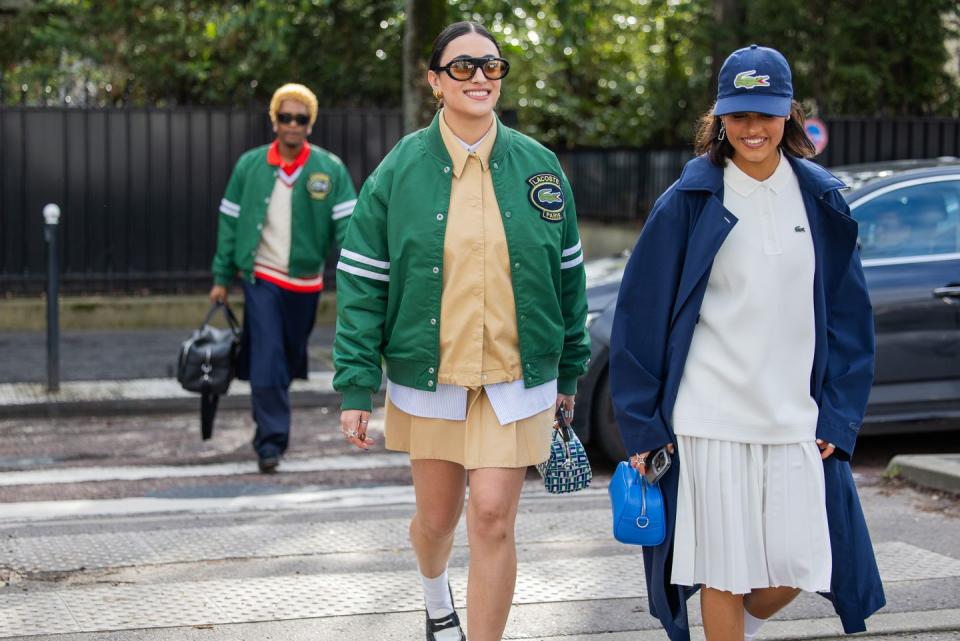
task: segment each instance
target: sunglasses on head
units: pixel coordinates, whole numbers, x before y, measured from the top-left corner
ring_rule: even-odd
[[[309,116],[304,114],[293,114],[285,112],[281,112],[277,114],[277,120],[279,123],[287,125],[293,122],[300,126],[306,126],[309,124],[310,120]]]
[[[453,79],[459,81],[467,81],[472,79],[479,68],[487,79],[498,80],[506,76],[510,67],[508,61],[502,58],[490,57],[477,58],[462,56],[453,60],[445,66],[432,68],[436,72],[444,71]]]

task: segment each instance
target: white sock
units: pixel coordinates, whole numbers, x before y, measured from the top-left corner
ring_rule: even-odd
[[[434,619],[442,618],[449,615],[455,610],[450,596],[447,570],[445,569],[440,575],[434,578],[429,578],[421,574],[420,576],[423,587],[425,604],[429,618]]]
[[[744,608],[744,641],[753,641],[762,626],[767,620],[757,618],[752,615]]]

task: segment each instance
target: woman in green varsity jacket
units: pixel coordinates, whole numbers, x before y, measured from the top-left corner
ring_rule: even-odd
[[[471,553],[467,596],[470,637],[475,641],[500,640],[509,612],[516,575],[514,524],[526,467],[548,458],[554,413],[560,406],[571,419],[577,379],[586,370],[589,356],[583,259],[571,189],[554,154],[529,138],[502,125],[493,112],[509,65],[492,36],[479,25],[463,21],[446,28],[436,39],[427,77],[442,108],[429,126],[402,139],[366,182],[357,202],[338,265],[338,322],[334,348],[335,388],[343,394],[341,427],[348,441],[365,450],[374,444],[368,433],[372,394],[380,389],[383,365],[388,379],[385,424],[386,448],[409,452],[416,495],[416,513],[409,529],[424,588],[427,641],[464,640],[446,574],[455,528],[463,510],[466,482],[471,488],[467,522]]]

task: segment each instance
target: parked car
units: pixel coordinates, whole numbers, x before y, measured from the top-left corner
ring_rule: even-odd
[[[960,158],[837,167],[833,171],[840,179],[857,186],[844,194],[859,225],[859,242],[864,270],[874,311],[877,340],[876,376],[862,433],[879,433],[908,429],[906,422],[960,418]],[[594,346],[590,369],[581,382],[574,425],[583,442],[592,443],[614,460],[625,458],[613,412],[608,379],[609,342],[616,299],[628,253],[586,262],[589,329]]]

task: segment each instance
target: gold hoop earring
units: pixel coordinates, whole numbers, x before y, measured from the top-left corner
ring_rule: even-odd
[[[434,98],[439,101],[443,99],[443,95],[442,91],[438,90],[434,90],[433,93]]]

